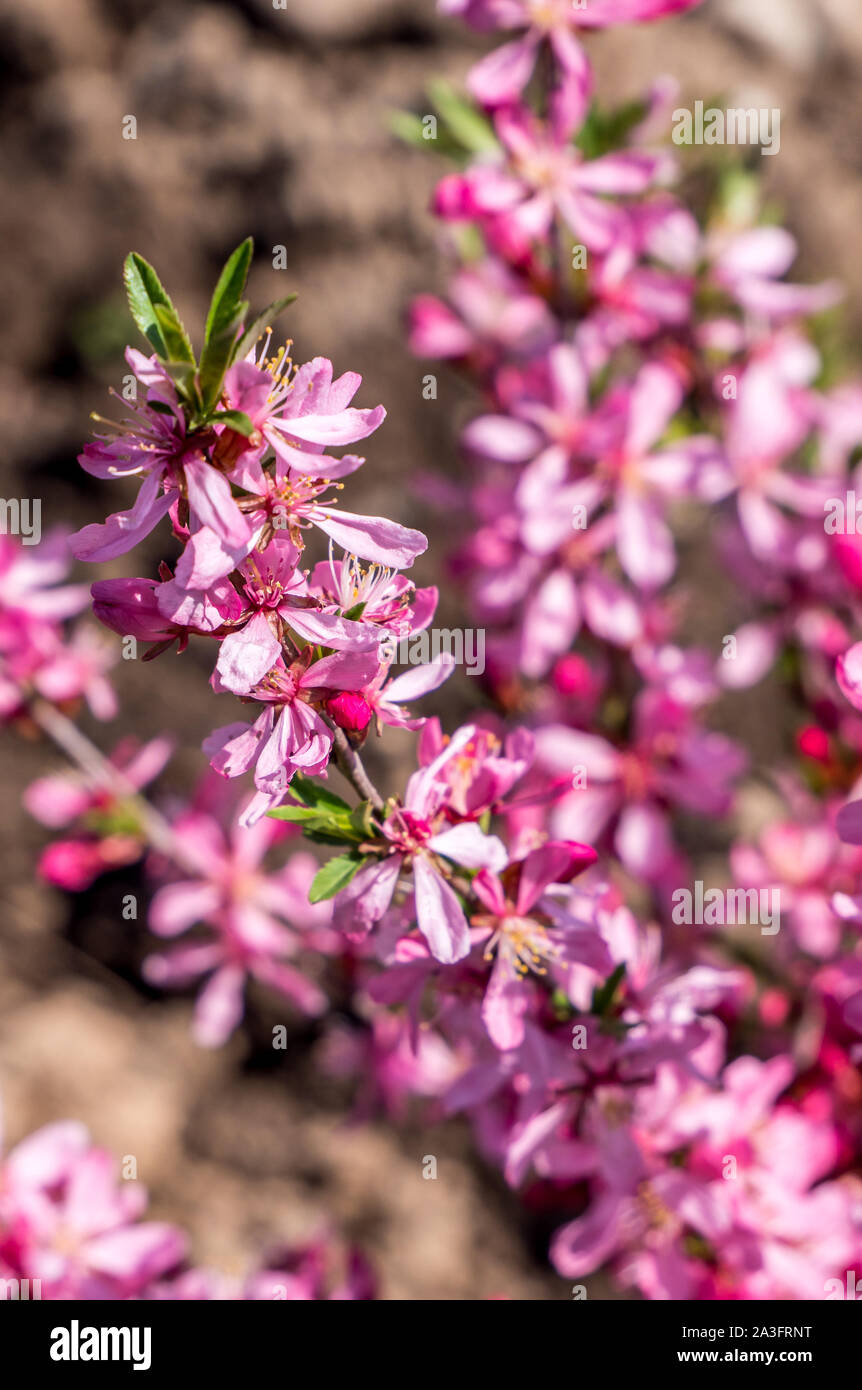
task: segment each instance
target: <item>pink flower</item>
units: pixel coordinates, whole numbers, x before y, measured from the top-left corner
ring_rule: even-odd
[[[356,555],[347,554],[339,561],[334,559],[331,542],[329,559],[315,565],[308,578],[308,593],[328,611],[350,616],[357,623],[383,629],[383,636],[390,634],[399,639],[427,628],[437,607],[438,591],[433,587],[418,589],[408,578],[381,564],[361,565]]]
[[[323,991],[291,963],[304,943],[328,950],[329,904],[309,905],[308,889],[317,867],[310,854],[295,853],[281,870],[268,874],[263,865],[263,858],[282,833],[274,821],[265,819],[247,829],[233,823],[228,831],[207,812],[193,808],[175,821],[175,832],[186,862],[199,867],[199,877],[170,883],[156,891],[150,907],[149,926],[159,936],[172,939],[201,923],[208,929],[206,938],[148,958],[143,969],[147,979],[158,986],[183,986],[202,976],[209,976],[195,1005],[194,1036],[200,1046],[217,1047],[225,1042],[241,1021],[246,980],[255,978],[287,998],[305,1014],[317,1016],[327,1008]]]
[[[392,846],[386,856],[363,867],[335,900],[335,925],[358,937],[368,932],[389,910],[403,868],[411,865],[417,925],[435,958],[449,964],[463,958],[470,950],[469,928],[460,900],[436,862],[437,855],[469,868],[501,869],[508,856],[498,837],[484,835],[474,821],[447,826],[444,810],[445,790],[437,777],[449,761],[461,753],[476,732],[469,726],[458,731],[432,764],[411,776],[402,808],[396,807],[383,823],[383,833]]]
[[[259,455],[266,444],[272,449],[281,465],[296,472],[335,479],[355,470],[363,461],[352,455],[339,459],[323,456],[324,446],[340,446],[366,438],[378,428],[387,414],[381,405],[373,409],[354,409],[349,404],[362,382],[357,373],[347,373],[333,382],[332,362],[318,357],[296,369],[284,348],[268,359],[269,335],[257,355],[256,349],[228,370],[224,383],[228,407],[243,411],[251,420],[260,441],[247,446]]]
[[[448,679],[455,669],[455,660],[449,653],[441,652],[430,662],[412,668],[389,680],[387,664],[382,664],[376,676],[362,691],[362,697],[374,718],[379,732],[381,724],[416,730],[424,725],[425,717],[411,717],[403,706],[437,689]]]
[[[238,777],[254,766],[256,787],[259,793],[244,814],[244,822],[249,825],[282,800],[292,777],[298,770],[310,776],[325,770],[334,738],[318,711],[333,691],[360,691],[378,670],[376,648],[336,653],[314,662],[305,654],[287,666],[280,657],[251,693],[265,708],[252,726],[235,723],[215,731],[203,744],[214,769],[225,777]]]
[[[609,975],[613,968],[611,957],[599,933],[568,915],[548,892],[552,885],[566,883],[598,860],[594,849],[571,842],[550,840],[521,860],[510,864],[500,877],[483,868],[475,877],[472,888],[487,912],[474,916],[471,923],[479,930],[473,940],[484,940],[485,959],[495,958],[482,1008],[482,1016],[492,1041],[503,1050],[520,1046],[524,1038],[524,1015],[531,1001],[527,980],[531,973],[544,975],[568,963],[579,963],[602,975]]]
[[[56,841],[41,854],[38,872],[48,881],[70,892],[82,892],[100,875],[138,860],[145,850],[145,838],[134,808],[129,806],[114,786],[97,783],[76,772],[68,772],[39,778],[24,791],[23,802],[28,812],[43,824],[53,829],[75,824],[76,837]],[[173,745],[170,739],[156,738],[140,748],[134,740],[124,740],[112,753],[109,760],[131,796],[158,776],[171,756]]]
[[[438,187],[435,209],[440,216],[457,220],[476,218],[513,245],[527,246],[548,236],[557,215],[591,251],[603,253],[626,231],[625,211],[607,200],[606,195],[633,196],[670,177],[674,163],[669,155],[652,155],[642,151],[623,151],[587,161],[569,141],[567,130],[547,130],[526,108],[504,107],[496,114],[496,128],[505,149],[505,162],[477,164],[462,174],[448,176]]]
[[[712,236],[707,249],[712,261],[712,273],[716,282],[731,295],[745,312],[774,322],[819,313],[835,304],[843,295],[842,286],[834,281],[815,286],[803,286],[786,283],[782,279],[797,255],[797,243],[786,229],[776,226],[748,228],[731,236]]]
[[[114,433],[87,446],[78,460],[87,472],[104,479],[142,475],[143,484],[131,510],[114,514],[102,525],[88,525],[70,539],[74,556],[94,562],[111,559],[127,552],[150,532],[182,496],[187,499],[191,515],[198,525],[208,527],[230,553],[239,558],[246,550],[252,536],[248,524],[233,499],[227,478],[206,460],[203,441],[187,435],[185,420],[173,382],[155,355],[149,358],[129,347],[125,357],[139,381],[147,387],[146,404],[132,408],[132,415],[113,429]]]
[[[673,860],[673,839],[666,809],[667,803],[707,815],[719,815],[729,806],[731,781],[742,772],[746,759],[741,749],[724,735],[699,730],[691,712],[655,691],[644,690],[635,702],[634,730],[630,749],[617,749],[597,735],[563,728],[546,727],[535,731],[537,757],[546,767],[567,778],[573,789],[558,802],[551,819],[553,834],[596,842],[607,823],[618,816],[614,838],[615,849],[631,872],[654,882]]]
[[[818,521],[821,537],[824,505],[835,488],[835,479],[790,473],[784,466],[787,457],[799,447],[810,430],[812,411],[806,378],[815,366],[797,361],[790,343],[787,351],[748,365],[737,380],[736,393],[726,413],[724,439],[727,458],[737,490],[737,505],[741,527],[754,555],[778,569],[794,567],[797,562],[795,537],[784,509]]]
[[[411,307],[410,349],[415,355],[433,358],[472,358],[478,369],[495,365],[500,352],[525,355],[549,347],[556,334],[556,326],[548,305],[539,296],[526,292],[520,280],[499,261],[490,258],[476,265],[464,268],[453,277],[448,290],[449,305],[429,295],[417,296]]]
[[[584,5],[573,5],[571,0],[437,0],[442,13],[461,15],[477,29],[524,29],[522,35],[492,52],[475,67],[470,76],[470,89],[485,105],[494,106],[517,100],[529,81],[541,46],[547,40],[560,71],[559,85],[554,94],[554,108],[574,121],[574,113],[581,112],[591,90],[591,76],[586,58],[572,31],[580,27],[598,29],[618,24],[654,19],[693,8],[701,0],[590,0]]]
[[[117,1181],[115,1161],[108,1152],[92,1147],[84,1127],[69,1123],[46,1126],[12,1150],[0,1168],[0,1263],[5,1262],[18,1277],[41,1280],[42,1298],[120,1300],[136,1296],[153,1280],[181,1263],[187,1244],[181,1232],[166,1223],[138,1221],[146,1206],[146,1192],[137,1181]]]
[[[154,643],[162,651],[178,639],[178,650],[183,650],[188,640],[188,633],[161,614],[157,595],[164,586],[149,578],[121,578],[98,581],[91,586],[94,615],[106,626],[123,636],[133,636],[140,640]]]
[[[44,697],[70,699],[87,694],[98,716],[113,712],[113,698],[103,674],[110,661],[104,649],[97,650],[88,634],[82,632],[75,639],[75,652],[67,650],[65,636],[59,624],[86,607],[86,586],[59,584],[67,577],[69,562],[66,534],[56,530],[36,547],[26,547],[4,535],[0,535],[0,715],[9,719],[20,713],[28,695],[40,683]]]

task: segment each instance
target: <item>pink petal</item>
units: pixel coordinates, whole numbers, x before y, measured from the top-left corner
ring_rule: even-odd
[[[474,97],[489,108],[516,101],[529,79],[535,63],[538,39],[534,33],[529,32],[523,36],[493,50],[471,69],[468,79],[468,87]]]
[[[589,846],[573,841],[549,841],[528,854],[523,862],[518,886],[517,903],[518,912],[526,916],[550,884],[564,884],[596,862],[598,857],[594,849]]]
[[[198,996],[196,1003],[193,1030],[194,1041],[201,1047],[214,1048],[223,1044],[239,1024],[243,1014],[245,973],[239,966],[225,966],[216,972]]]
[[[836,666],[836,678],[841,691],[852,705],[858,709],[862,709],[862,641],[852,646],[837,659]]]
[[[105,561],[126,553],[151,532],[177,499],[178,493],[172,489],[160,496],[161,478],[155,471],[145,479],[134,505],[129,511],[112,514],[104,524],[87,525],[68,539],[70,548],[76,558],[93,562]]]
[[[366,560],[400,569],[409,568],[416,557],[427,549],[427,536],[381,517],[365,517],[317,506],[309,514],[309,518],[346,551]]]
[[[201,456],[189,456],[184,460],[183,469],[186,482],[190,509],[203,525],[209,527],[220,541],[237,552],[237,558],[241,558],[247,547],[250,536],[250,526],[233,499],[229,481]]]
[[[428,840],[428,847],[435,852],[452,859],[468,868],[475,869],[483,868],[498,872],[502,870],[508,861],[508,854],[504,846],[497,836],[485,835],[475,822],[464,822],[439,833]]]
[[[451,964],[467,955],[470,949],[469,928],[460,902],[453,889],[437,872],[423,855],[418,855],[413,862],[414,885],[418,926],[435,958],[445,964]]]
[[[498,949],[481,1007],[481,1016],[490,1037],[495,1046],[503,1051],[521,1046],[524,1038],[524,1017],[529,1001],[528,991],[523,981],[514,971],[500,949]]]
[[[252,689],[273,667],[281,651],[281,644],[273,632],[265,613],[258,611],[244,627],[227,635],[220,644],[217,669],[223,687],[237,695],[248,694]]]
[[[844,842],[856,845],[862,845],[862,800],[855,800],[844,805],[839,811],[836,818],[836,831],[840,839]]]
[[[165,938],[177,936],[193,925],[206,919],[218,908],[222,897],[215,886],[206,882],[190,880],[164,886],[156,892],[149,909],[148,924],[154,933]]]

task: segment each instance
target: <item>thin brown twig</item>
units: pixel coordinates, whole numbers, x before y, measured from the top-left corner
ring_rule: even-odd
[[[370,779],[358,754],[350,745],[343,730],[337,727],[333,727],[335,753],[337,765],[347,779],[353,786],[362,799],[370,801],[377,811],[383,811],[385,804],[383,798]]]
[[[34,721],[71,762],[75,764],[94,787],[104,789],[130,805],[137,817],[142,831],[151,847],[164,854],[174,862],[189,868],[195,867],[184,863],[185,857],[170,822],[162,816],[114,764],[109,761],[69,718],[49,702],[37,697],[29,702],[28,711]]]

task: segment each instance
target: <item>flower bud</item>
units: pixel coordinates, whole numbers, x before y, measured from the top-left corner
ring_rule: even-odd
[[[160,641],[169,640],[176,635],[176,628],[159,613],[156,597],[157,582],[146,578],[99,580],[91,586],[94,615],[106,626],[123,636],[130,635],[145,641]]]
[[[337,726],[349,732],[360,732],[366,729],[370,721],[372,712],[370,705],[361,695],[349,692],[341,692],[326,701],[327,712]]]

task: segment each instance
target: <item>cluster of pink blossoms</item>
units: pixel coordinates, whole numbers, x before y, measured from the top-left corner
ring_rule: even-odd
[[[116,712],[116,700],[106,674],[117,657],[93,623],[80,622],[69,632],[64,621],[81,614],[89,603],[86,585],[64,583],[69,567],[66,536],[58,530],[32,548],[23,546],[6,534],[0,535],[0,718],[5,724],[26,717],[29,699],[38,697],[58,705],[75,705],[83,699],[97,718],[108,719]]]
[[[85,1127],[75,1122],[58,1122],[37,1130],[0,1159],[0,1280],[4,1281],[5,1296],[26,1300],[238,1300],[259,1301],[368,1300],[376,1298],[374,1278],[359,1250],[347,1251],[343,1275],[335,1273],[336,1251],[327,1238],[276,1251],[243,1279],[233,1279],[211,1270],[188,1267],[188,1237],[177,1227],[165,1222],[144,1220],[148,1194],[138,1181],[119,1176],[117,1162],[109,1152],[94,1145]]]
[[[355,1074],[361,1108],[400,1115],[413,1096],[431,1113],[469,1115],[482,1154],[532,1206],[558,1213],[550,1259],[567,1280],[605,1267],[648,1299],[825,1299],[862,1268],[862,869],[859,807],[851,799],[862,743],[862,552],[854,529],[830,531],[829,504],[854,487],[862,442],[862,387],[834,386],[805,320],[830,305],[832,284],[808,288],[784,280],[796,252],[782,228],[758,225],[753,181],[736,171],[721,175],[699,218],[673,192],[666,86],[616,114],[593,106],[591,68],[578,31],[693,9],[698,0],[440,0],[478,29],[516,32],[476,67],[454,128],[468,139],[461,167],[439,184],[434,207],[461,258],[446,299],[424,297],[413,307],[412,346],[468,371],[483,394],[483,410],[464,429],[467,488],[435,485],[475,522],[453,559],[472,618],[488,630],[488,692],[497,707],[446,736],[435,718],[424,722],[402,707],[442,682],[450,662],[389,678],[391,640],[421,630],[433,619],[434,591],[417,591],[403,575],[425,538],[381,518],[357,518],[332,504],[340,480],[360,465],[322,452],[363,439],[381,424],[382,411],[355,410],[353,376],[334,380],[329,362],[294,369],[257,337],[240,297],[248,253],[237,250],[217,288],[199,362],[154,272],[132,256],[126,268],[133,313],[156,353],[128,358],[147,397],[113,435],[87,447],[83,466],[103,477],[144,476],[136,505],[100,527],[85,527],[74,549],[88,559],[112,559],[168,516],[183,553],[160,577],[94,584],[95,612],[112,629],[153,643],[154,654],[197,635],[219,642],[212,687],[256,706],[254,722],[227,725],[206,743],[215,771],[229,778],[253,770],[255,792],[234,832],[194,807],[176,823],[188,846],[174,882],[159,890],[150,923],[163,938],[204,923],[215,934],[152,958],[149,978],[174,984],[208,974],[195,1025],[201,1042],[219,1042],[235,1025],[250,974],[278,988],[305,1012],[324,1016],[321,1063],[341,1075]],[[785,813],[755,837],[743,836],[738,809],[750,758],[738,741],[715,729],[715,708],[770,675],[785,677],[787,752],[770,772]],[[777,935],[763,936],[756,921],[679,919],[676,898],[704,870],[692,853],[709,825],[709,851],[727,858],[723,883],[780,892]],[[418,766],[402,796],[383,798],[369,782],[357,754],[374,716],[418,730]],[[264,813],[342,852],[287,886],[247,873],[273,843]],[[284,964],[303,940],[322,955],[340,951],[351,967],[353,1009],[328,1027],[319,981]],[[700,617],[676,574],[736,579],[734,632],[690,645]],[[346,552],[302,568],[304,546],[313,527]],[[319,779],[335,758],[359,796],[352,806]]]
[[[447,1066],[427,1044],[426,1091],[471,1114],[483,1150],[532,1203],[577,1211],[551,1243],[559,1273],[578,1279],[610,1262],[618,1280],[650,1298],[822,1298],[862,1262],[861,1087],[862,978],[861,803],[845,805],[859,763],[862,697],[862,643],[835,664],[859,630],[862,553],[854,525],[829,526],[830,507],[858,487],[862,389],[833,383],[806,323],[841,297],[832,282],[806,288],[784,280],[797,248],[784,228],[759,225],[756,180],[735,167],[720,171],[697,217],[672,191],[678,159],[669,152],[671,85],[659,83],[644,101],[610,113],[592,103],[593,77],[579,31],[692,9],[697,0],[533,5],[511,0],[439,0],[478,29],[516,31],[467,76],[473,105],[449,94],[449,144],[464,143],[458,170],[439,183],[433,205],[457,264],[446,297],[420,296],[410,316],[414,352],[451,363],[475,380],[485,403],[461,434],[469,483],[424,482],[425,493],[472,522],[450,565],[487,634],[487,686],[502,719],[518,718],[533,754],[505,820],[513,845],[583,841],[598,849],[601,865],[553,897],[595,932],[617,973],[596,951],[573,966],[527,942],[519,984],[497,996],[498,950],[482,1005],[436,973],[432,1030],[445,1045]],[[777,670],[787,685],[787,752],[769,777],[784,813],[750,840],[740,836],[738,811],[750,754],[713,724],[713,711]],[[722,825],[709,851],[728,855],[718,881],[781,900],[778,934],[761,938],[756,923],[725,933],[725,917],[685,923],[673,906],[703,868],[691,861],[698,819]],[[724,639],[698,640],[711,572],[692,553],[709,547],[735,616]],[[372,1000],[417,1003],[421,965],[399,947],[401,989],[392,989],[392,969],[368,985]],[[505,909],[476,876],[476,928]],[[508,923],[523,920],[518,886],[508,891]],[[541,905],[542,943],[553,934],[546,902]],[[675,582],[688,567],[699,592]],[[639,927],[629,903],[655,918]]]
[[[242,331],[248,306],[241,298],[252,246],[246,241],[228,262],[213,297],[200,364],[152,268],[132,254],[125,275],[134,317],[158,349],[149,358],[130,348],[126,357],[141,390],[130,415],[86,447],[79,461],[89,473],[104,479],[138,478],[141,486],[134,505],[78,532],[71,544],[77,558],[103,562],[128,552],[168,515],[182,551],[172,568],[162,563],[159,581],[143,578],[101,581],[93,586],[94,612],[114,631],[152,643],[151,655],[202,634],[219,642],[212,686],[257,708],[253,724],[235,722],[214,732],[206,745],[214,769],[230,778],[253,769],[257,794],[244,816],[248,825],[282,801],[294,773],[320,774],[330,761],[334,726],[360,733],[375,716],[386,723],[405,723],[396,683],[386,683],[388,645],[423,629],[433,618],[437,592],[418,589],[401,574],[428,545],[424,535],[385,518],[359,516],[335,506],[342,479],[363,465],[360,456],[325,452],[365,439],[379,427],[386,412],[351,406],[361,380],[353,372],[334,379],[332,364],[321,357],[296,368],[286,347],[270,352],[271,332]],[[316,529],[329,540],[329,559],[308,570],[300,566],[310,531]],[[411,698],[440,684],[451,667],[440,661],[412,681]]]

